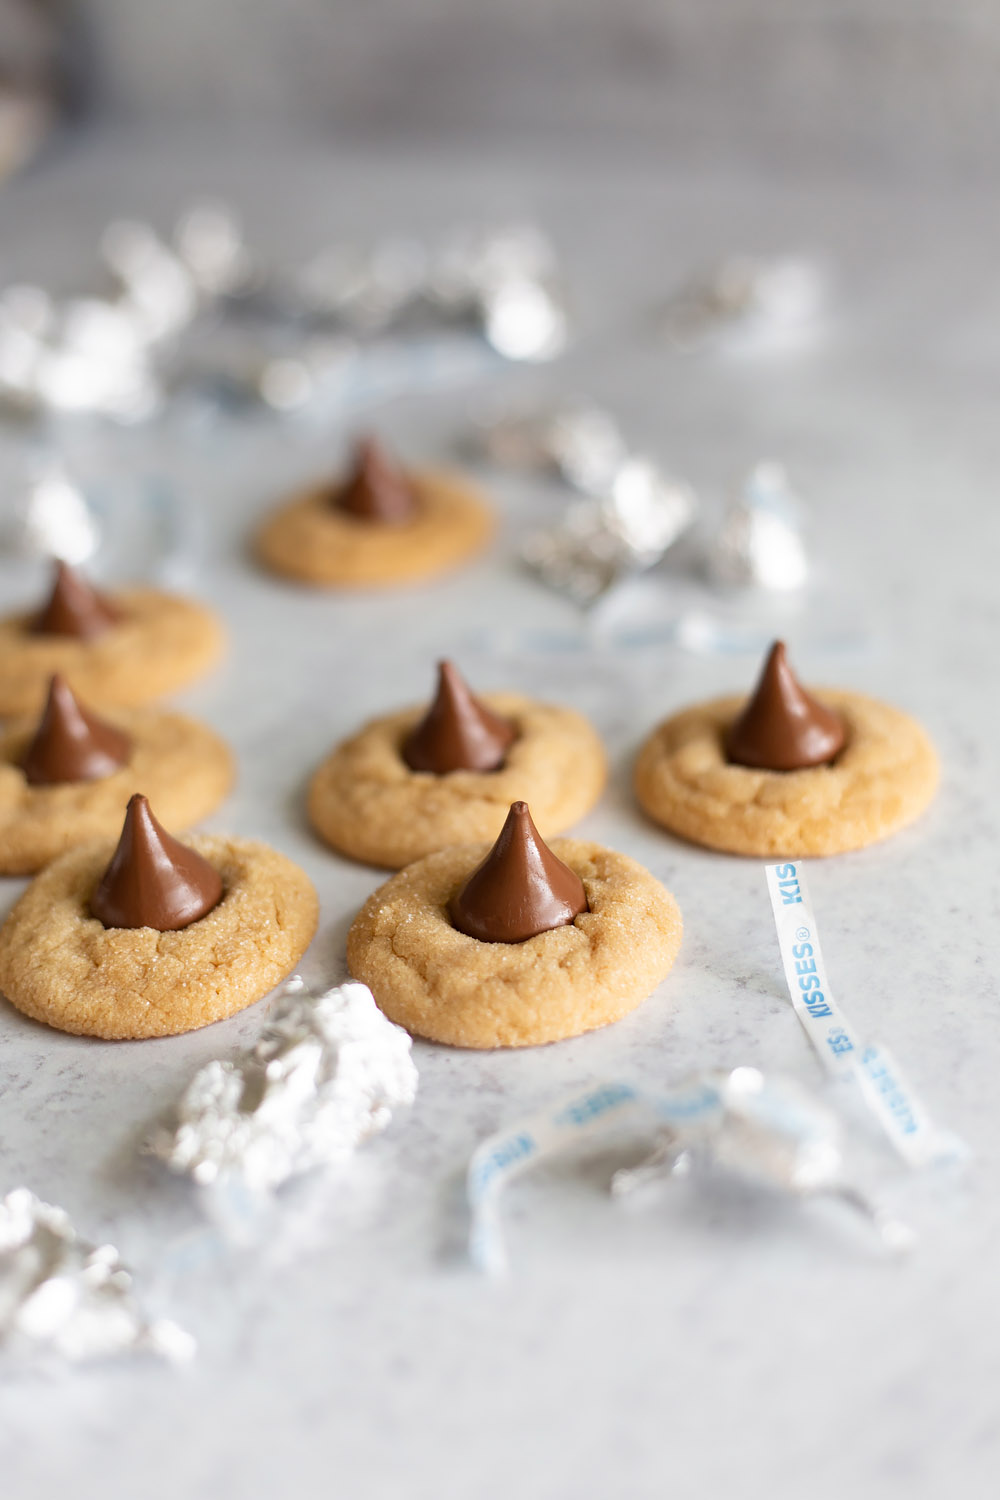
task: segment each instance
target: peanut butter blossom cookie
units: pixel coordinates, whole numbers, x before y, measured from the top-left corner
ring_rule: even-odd
[[[257,535],[257,554],[269,569],[290,578],[315,585],[344,586],[389,585],[427,578],[456,566],[483,548],[494,530],[491,512],[467,482],[444,474],[405,471],[371,438],[359,442],[352,471],[341,483],[317,487],[292,499],[269,517]]]
[[[653,876],[628,857],[586,841],[559,840],[550,848],[542,840],[523,801],[513,803],[496,844],[450,848],[422,858],[394,876],[370,897],[349,931],[347,954],[351,975],[367,983],[385,1015],[417,1035],[452,1045],[477,1048],[528,1046],[574,1036],[621,1018],[647,997],[672,967],[681,942],[682,922],[675,900]]]
[[[0,929],[0,988],[11,1003],[27,1015],[64,1031],[110,1039],[133,1039],[177,1034],[228,1017],[261,998],[293,969],[314,935],[318,914],[317,895],[303,871],[263,843],[208,835],[182,843],[163,830],[143,795],[131,798],[119,842],[87,843],[58,858],[35,878]]]
[[[670,831],[714,849],[758,856],[821,856],[862,848],[914,822],[933,798],[939,775],[936,753],[921,725],[897,709],[857,693],[824,689],[817,698],[800,685],[787,662],[784,644],[778,641],[771,649],[752,697],[722,697],[675,714],[655,729],[640,750],[635,769],[636,795],[647,814]]]
[[[58,563],[49,600],[40,611],[0,618],[0,716],[40,712],[52,675],[58,673],[89,702],[106,706],[133,706],[172,692],[205,673],[221,656],[225,638],[217,617],[201,605],[173,594],[147,588],[117,591],[109,596],[99,593],[64,563]]]
[[[315,773],[309,791],[309,816],[316,830],[335,850],[372,864],[395,868],[449,845],[496,838],[513,800],[530,800],[544,835],[560,832],[582,817],[598,800],[606,779],[606,761],[601,742],[588,722],[576,712],[509,693],[474,697],[451,662],[440,662],[437,695],[427,709],[411,708],[374,720],[336,748]]]
[[[185,828],[211,812],[227,795],[233,780],[233,759],[226,745],[209,728],[178,714],[146,710],[118,711],[113,720],[95,715],[74,694],[59,674],[52,677],[42,716],[13,726],[0,736],[0,875],[28,874],[85,840],[116,837],[132,793],[143,787],[172,826]]]

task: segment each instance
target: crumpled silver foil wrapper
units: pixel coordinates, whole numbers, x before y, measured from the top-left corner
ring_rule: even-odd
[[[867,1221],[883,1249],[897,1254],[910,1248],[914,1238],[908,1227],[873,1204],[854,1180],[846,1163],[844,1135],[838,1119],[825,1104],[792,1079],[766,1075],[752,1067],[739,1067],[728,1072],[709,1070],[695,1075],[668,1092],[659,1093],[624,1083],[608,1082],[513,1125],[484,1141],[473,1155],[468,1174],[468,1195],[471,1212],[470,1257],[484,1270],[501,1273],[506,1267],[499,1212],[500,1194],[507,1181],[579,1140],[598,1138],[612,1120],[636,1109],[658,1116],[665,1126],[659,1143],[651,1155],[637,1166],[618,1171],[612,1179],[611,1192],[618,1197],[664,1177],[710,1174],[798,1198],[828,1198],[840,1202]]]
[[[168,363],[177,341],[206,315],[216,316],[224,304],[249,295],[260,275],[259,266],[245,244],[238,218],[225,204],[195,204],[183,214],[169,240],[141,220],[115,220],[107,226],[100,243],[99,268],[104,285],[100,291],[84,296],[57,297],[39,286],[8,286],[0,295],[0,402],[22,413],[97,414],[125,422],[143,421],[161,409],[168,396]]]
[[[543,582],[585,608],[596,604],[620,584],[653,566],[694,520],[698,502],[692,487],[666,473],[654,459],[630,450],[614,417],[600,406],[574,399],[549,405],[483,415],[474,425],[469,444],[476,454],[499,466],[555,474],[570,487],[588,498],[569,504],[557,523],[530,535],[521,546],[522,560]]]
[[[653,1155],[644,1164],[617,1172],[611,1182],[615,1195],[625,1194],[655,1177],[721,1170],[743,1180],[793,1196],[829,1196],[844,1203],[869,1221],[887,1250],[909,1249],[913,1237],[907,1227],[877,1209],[850,1178],[846,1164],[844,1135],[840,1122],[829,1108],[795,1080],[767,1075],[752,1067],[739,1067],[727,1073],[706,1074],[707,1083],[718,1092],[719,1110],[709,1118],[688,1124],[671,1124]]]
[[[0,404],[20,415],[98,413],[124,422],[139,421],[153,414],[163,398],[148,335],[127,303],[112,298],[78,297],[57,300],[42,288],[21,284],[0,292]]]
[[[761,258],[732,255],[693,275],[669,299],[663,318],[663,332],[673,347],[686,351],[714,343],[749,353],[779,352],[813,341],[820,333],[829,297],[829,277],[820,261],[806,257],[788,256]]]
[[[221,202],[189,206],[168,237],[141,220],[117,220],[108,225],[100,242],[101,291],[59,298],[40,286],[16,285],[0,290],[0,405],[21,415],[87,413],[132,423],[153,417],[189,387],[216,397],[223,388],[232,407],[254,405],[283,414],[329,393],[342,369],[344,338],[361,343],[391,333],[402,335],[463,324],[475,327],[498,354],[511,361],[542,361],[562,351],[569,325],[556,255],[546,237],[530,226],[455,235],[434,247],[409,239],[384,239],[365,250],[334,244],[301,268],[271,266],[248,244],[236,211]]]
[[[26,1188],[19,1188],[0,1200],[0,1350],[19,1356],[49,1356],[70,1363],[128,1353],[150,1352],[179,1363],[195,1354],[195,1340],[169,1320],[148,1321],[132,1293],[132,1277],[112,1245],[97,1246],[79,1237],[67,1213],[40,1200]]]
[[[710,580],[725,588],[753,587],[785,592],[801,589],[809,579],[809,563],[802,531],[801,508],[782,465],[770,462],[758,464],[748,475],[739,495],[726,514],[709,547],[707,565]]]
[[[687,485],[663,475],[652,461],[635,457],[622,466],[607,499],[573,502],[556,525],[532,534],[521,546],[522,561],[547,585],[585,608],[594,606],[620,585],[655,565],[693,520],[696,508],[695,496]]]
[[[292,982],[249,1056],[237,1062],[215,1060],[199,1070],[179,1101],[175,1128],[154,1138],[150,1149],[173,1171],[190,1176],[201,1187],[224,1181],[237,1182],[252,1195],[268,1194],[292,1177],[346,1159],[363,1141],[387,1127],[394,1109],[414,1101],[418,1078],[408,1034],[382,1015],[365,985],[348,982],[315,997],[298,981]]]
[[[61,467],[53,463],[39,467],[26,484],[0,500],[0,550],[18,557],[39,557],[58,558],[72,565],[82,564],[95,553],[100,543],[100,531],[93,511],[84,494]]]
[[[306,317],[329,320],[358,334],[382,333],[412,323],[465,321],[476,325],[496,352],[512,361],[538,362],[553,358],[566,344],[568,320],[557,256],[547,237],[534,226],[522,225],[487,231],[457,232],[435,246],[410,238],[385,238],[364,250],[342,244],[329,247],[305,266],[285,287],[289,303],[298,302]]]
[[[453,297],[456,291],[467,307],[481,320],[484,337],[497,353],[511,361],[537,362],[551,359],[561,352],[567,340],[568,316],[555,250],[538,228],[523,226],[455,242],[443,262],[434,293],[441,304],[448,289]],[[451,286],[442,292],[441,283],[442,272],[449,271]]]
[[[501,467],[555,473],[574,489],[594,497],[606,494],[630,454],[617,420],[608,411],[592,403],[574,398],[551,404],[485,412],[475,424],[469,441],[473,454]]]
[[[317,401],[344,393],[351,378],[360,353],[359,345],[355,340],[341,335],[307,339],[296,352],[270,358],[249,372],[247,390],[273,412],[280,414],[298,411]]]

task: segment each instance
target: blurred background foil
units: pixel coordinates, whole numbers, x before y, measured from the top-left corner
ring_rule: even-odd
[[[848,7],[835,0],[718,0],[708,7],[699,0],[540,0],[384,0],[377,6],[302,0],[292,8],[266,0],[176,0],[168,7],[151,0],[0,0],[0,159],[8,170],[31,154],[58,112],[73,120],[205,130],[226,126],[299,130],[342,139],[485,142],[553,138],[609,144],[681,145],[692,162],[748,155],[780,169],[791,162],[971,170],[992,165],[998,136],[995,83],[1000,59],[1000,30],[990,9],[972,0],[954,0],[948,7],[906,0]]]

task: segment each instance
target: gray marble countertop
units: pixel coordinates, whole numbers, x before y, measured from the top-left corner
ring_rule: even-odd
[[[558,1165],[516,1185],[507,1204],[513,1276],[488,1284],[463,1263],[461,1177],[471,1149],[486,1132],[602,1076],[663,1083],[697,1068],[750,1062],[818,1083],[818,1068],[785,998],[760,864],[684,847],[642,821],[629,794],[629,763],[640,737],[670,709],[748,683],[755,657],[686,652],[669,639],[584,632],[574,611],[517,571],[512,553],[526,526],[562,503],[549,488],[486,474],[504,521],[492,555],[438,586],[377,598],[317,597],[260,576],[246,558],[245,535],[274,497],[337,460],[353,421],[67,437],[67,455],[93,478],[164,476],[200,527],[190,583],[227,617],[234,642],[225,668],[179,701],[228,733],[240,757],[240,786],[209,826],[264,837],[304,864],[321,892],[323,915],[311,972],[339,976],[347,924],[379,877],[335,858],[310,838],[301,808],[305,777],[329,745],[371,713],[424,696],[435,657],[447,647],[481,689],[510,685],[569,701],[593,717],[613,756],[612,784],[580,831],[641,859],[676,893],[686,919],[683,954],[660,992],[614,1028],[549,1048],[478,1056],[417,1043],[419,1099],[345,1171],[299,1186],[266,1247],[231,1250],[202,1219],[184,1183],[167,1180],[136,1147],[199,1063],[242,1046],[258,1029],[263,1008],[177,1040],[111,1045],[58,1035],[0,1006],[2,1178],[66,1207],[91,1237],[112,1239],[143,1280],[148,1300],[198,1335],[201,1356],[186,1373],[130,1362],[0,1385],[0,1489],[7,1500],[70,1492],[81,1500],[274,1496],[484,1500],[737,1495],[746,1500],[918,1500],[995,1495],[998,1454],[996,1087],[1000,1057],[995,951],[999,717],[996,687],[1000,327],[999,202],[959,186],[690,170],[666,161],[365,154],[329,148],[105,139],[82,143],[0,194],[4,274],[60,277],[84,264],[104,220],[126,208],[165,219],[191,191],[218,190],[244,205],[255,240],[294,257],[331,236],[535,216],[556,236],[572,279],[579,337],[560,365],[533,372],[477,369],[483,378],[381,404],[377,426],[412,458],[434,457],[452,444],[480,390],[584,391],[615,408],[633,439],[694,480],[714,505],[757,458],[782,457],[807,498],[822,570],[808,613],[783,625],[804,676],[885,696],[922,719],[941,749],[941,795],[920,824],[887,844],[810,867],[829,968],[850,1015],[895,1050],[939,1118],[969,1140],[977,1160],[965,1186],[909,1181],[884,1157],[879,1182],[921,1233],[910,1260],[890,1264],[835,1211],[681,1186],[628,1208],[607,1201],[608,1151]],[[728,249],[823,251],[836,273],[830,338],[810,354],[768,362],[671,355],[649,331],[649,312],[691,264]],[[32,596],[39,574],[7,574],[5,608]]]

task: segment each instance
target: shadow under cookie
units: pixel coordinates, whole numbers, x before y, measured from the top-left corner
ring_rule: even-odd
[[[484,942],[458,931],[448,915],[448,901],[489,851],[482,845],[445,849],[402,870],[373,894],[356,919],[347,938],[349,972],[368,985],[385,1015],[415,1034],[441,1043],[470,1048],[523,1047],[568,1038],[618,1020],[648,997],[671,968],[680,946],[683,923],[675,900],[649,872],[628,857],[587,841],[555,840],[550,850],[582,879],[589,908],[572,923],[541,932],[522,942]]]
[[[350,857],[385,868],[399,868],[446,846],[496,838],[513,801],[528,801],[542,836],[561,832],[584,816],[600,797],[608,772],[602,742],[585,718],[574,711],[512,694],[487,694],[481,702],[514,725],[517,733],[499,770],[485,772],[459,770],[440,775],[410,769],[402,755],[403,743],[424,712],[419,706],[374,720],[335,749],[314,774],[308,793],[308,814],[315,829],[332,848]]]
[[[61,854],[86,841],[117,836],[130,798],[137,791],[150,796],[170,826],[185,829],[210,814],[228,795],[234,780],[234,760],[226,744],[208,727],[182,715],[140,710],[115,714],[113,723],[127,734],[130,742],[128,761],[117,770],[98,779],[32,786],[20,766],[35,727],[34,723],[14,726],[0,736],[0,875],[31,874]]]
[[[260,999],[291,972],[312,940],[318,922],[318,900],[308,876],[284,856],[260,842],[205,835],[186,842],[218,871],[223,883],[223,898],[204,917],[177,931],[159,931],[149,927],[106,928],[89,910],[90,899],[115,849],[114,840],[77,848],[52,863],[31,883],[0,930],[0,990],[19,1011],[62,1031],[114,1040],[170,1036],[229,1017]]]
[[[257,532],[254,548],[265,567],[283,576],[317,586],[360,587],[393,585],[424,579],[452,569],[479,552],[495,530],[492,512],[471,485],[449,475],[427,472],[408,475],[419,505],[413,518],[393,523],[381,522],[343,512],[333,502],[335,491],[329,486],[316,487],[285,504],[269,516]]]
[[[728,731],[747,701],[745,697],[729,696],[692,707],[666,720],[653,731],[640,750],[634,772],[635,791],[642,808],[656,823],[688,840],[724,852],[763,857],[824,856],[859,849],[892,835],[916,820],[932,800],[940,777],[937,757],[929,738],[917,721],[889,705],[854,692],[818,690],[818,697],[841,716],[846,730],[846,745],[831,764],[786,771],[762,770],[731,763],[725,754]]]

